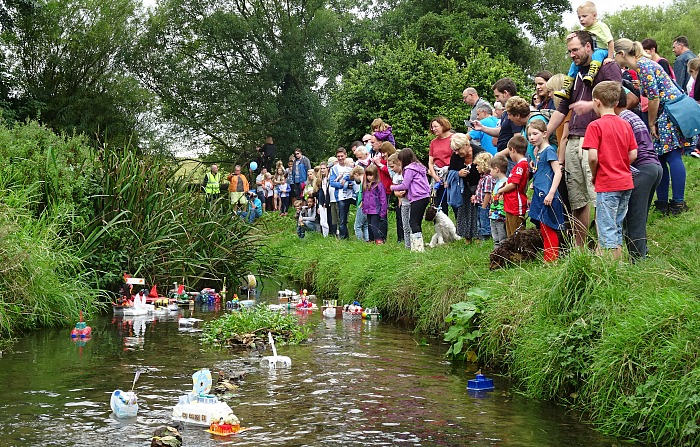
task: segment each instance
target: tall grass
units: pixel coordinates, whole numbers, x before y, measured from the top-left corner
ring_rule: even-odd
[[[40,195],[36,190],[36,185],[24,186],[14,180],[16,176],[5,165],[0,172],[0,338],[12,338],[22,331],[39,327],[69,324],[78,321],[79,311],[84,311],[87,318],[99,309],[99,293],[88,284],[88,278],[82,262],[61,231],[73,218],[71,208],[55,204],[42,212],[39,218],[34,217],[32,210],[36,205],[36,198]]]
[[[184,279],[192,286],[241,277],[254,268],[261,255],[259,238],[251,232],[251,227],[229,213],[219,211],[228,208],[223,197],[217,206],[211,207],[204,200],[203,196],[192,190],[189,178],[174,177],[179,167],[176,161],[160,157],[137,156],[134,150],[102,150],[94,155],[94,179],[99,193],[92,196],[96,217],[86,228],[80,245],[81,253],[103,278],[100,286],[113,289],[119,282],[123,271],[143,277],[151,284],[166,284]]]

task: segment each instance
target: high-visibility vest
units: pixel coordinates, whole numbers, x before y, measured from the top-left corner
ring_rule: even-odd
[[[205,192],[208,194],[220,194],[220,180],[221,174],[217,172],[214,176],[211,172],[207,172],[207,183],[205,187]]]

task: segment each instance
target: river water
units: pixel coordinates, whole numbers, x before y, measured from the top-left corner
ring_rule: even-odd
[[[448,347],[432,339],[427,347],[413,333],[386,322],[328,320],[318,313],[300,316],[315,328],[311,341],[299,346],[278,346],[278,354],[292,358],[291,370],[260,369],[258,359],[245,352],[233,353],[201,347],[197,334],[179,331],[177,316],[159,318],[102,316],[88,322],[93,331],[91,340],[81,347],[70,339],[70,328],[35,331],[18,341],[13,350],[0,358],[0,381],[4,385],[0,400],[0,446],[149,446],[153,430],[171,421],[172,407],[192,386],[192,373],[201,368],[211,368],[215,381],[218,369],[247,371],[246,377],[232,397],[227,401],[248,431],[229,438],[216,437],[191,424],[182,430],[184,446],[504,446],[560,447],[565,446],[603,447],[619,443],[614,439],[604,437],[558,406],[530,400],[513,392],[507,381],[494,375],[496,390],[476,397],[468,394],[465,387],[475,372],[450,363],[442,355]],[[135,387],[140,407],[137,418],[119,420],[111,414],[109,402],[113,389],[130,390],[136,368],[143,371]],[[211,309],[180,310],[179,317],[215,318],[221,311]]]

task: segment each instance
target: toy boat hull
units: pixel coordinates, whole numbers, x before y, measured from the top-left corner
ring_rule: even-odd
[[[154,305],[145,304],[138,307],[132,306],[124,309],[122,313],[126,316],[131,316],[146,315],[153,312],[155,309]]]
[[[237,430],[225,433],[222,433],[214,431],[210,429],[204,430],[208,433],[218,436],[226,437],[238,434],[243,432],[249,430],[249,428],[240,428]]]
[[[172,416],[174,420],[197,425],[209,427],[211,422],[232,413],[232,409],[224,402],[209,403],[193,402],[187,403],[179,403],[174,407]]]

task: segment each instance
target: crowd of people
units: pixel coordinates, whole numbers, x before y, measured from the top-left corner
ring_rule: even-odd
[[[427,163],[422,163],[411,148],[397,149],[392,127],[379,118],[370,123],[371,132],[314,167],[298,147],[286,163],[266,159],[251,187],[238,166],[228,177],[231,204],[251,223],[263,210],[294,215],[300,239],[314,230],[326,237],[350,238],[349,210],[355,207],[354,231],[356,239],[383,245],[389,236],[387,215],[391,208],[396,211],[396,240],[412,251],[424,251],[423,228],[425,211],[430,205],[455,220],[457,235],[467,242],[492,239],[495,247],[526,226],[527,218],[539,229],[544,243],[544,261],[549,262],[558,259],[562,237],[570,233],[572,246],[586,247],[593,214],[600,251],[619,257],[625,244],[633,261],[647,256],[646,227],[648,213],[656,194],[655,208],[663,215],[676,215],[686,211],[684,153],[700,158],[696,135],[684,133],[668,106],[683,95],[700,100],[700,87],[694,87],[700,64],[683,35],[673,41],[674,67],[658,53],[657,43],[650,38],[638,43],[625,38],[614,40],[608,27],[598,19],[595,5],[587,0],[576,9],[582,29],[567,36],[567,49],[572,62],[568,74],[537,73],[534,78],[535,94],[527,100],[519,96],[513,79],[499,79],[492,88],[496,101],[492,105],[470,86],[462,92],[464,103],[472,108],[470,119],[465,121],[465,132],[457,132],[448,118],[440,115],[430,121],[431,140]],[[216,189],[210,185],[220,180],[215,165],[202,185],[207,193]],[[262,154],[275,153],[267,148]]]

